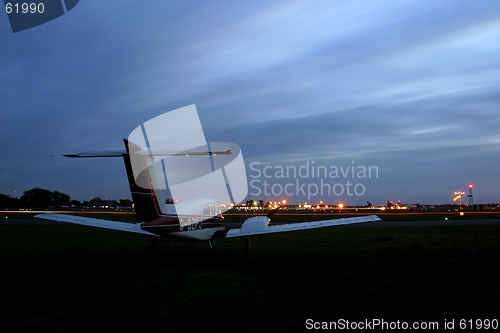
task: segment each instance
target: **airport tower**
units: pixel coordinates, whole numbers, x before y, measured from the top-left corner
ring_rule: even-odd
[[[468,185],[469,189],[469,194],[467,195],[469,199],[469,206],[472,207],[473,207],[473,195],[472,191],[473,187],[473,184],[470,184]]]

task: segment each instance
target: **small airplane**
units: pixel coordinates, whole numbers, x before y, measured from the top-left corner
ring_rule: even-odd
[[[193,151],[175,152],[169,151],[153,153],[124,138],[125,150],[112,150],[96,152],[87,152],[63,155],[72,158],[109,157],[123,157],[137,219],[137,223],[120,222],[69,215],[50,213],[39,214],[34,217],[56,221],[143,234],[152,236],[153,249],[155,248],[160,237],[167,237],[175,239],[186,239],[202,241],[208,241],[211,248],[215,248],[214,239],[240,237],[245,243],[245,252],[249,257],[250,249],[250,236],[299,230],[343,225],[363,222],[380,221],[379,217],[375,215],[349,218],[276,225],[270,225],[270,218],[277,210],[272,211],[266,216],[256,216],[248,218],[240,228],[226,230],[221,208],[216,200],[208,198],[191,198],[176,204],[166,204],[161,194],[155,187],[156,182],[153,168],[147,168],[152,159],[152,155],[159,156],[231,155],[231,149],[216,151]],[[133,165],[139,161],[145,165],[140,175],[134,174]]]

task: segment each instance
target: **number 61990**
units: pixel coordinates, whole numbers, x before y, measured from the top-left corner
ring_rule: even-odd
[[[44,12],[44,4],[42,3],[37,3],[39,4],[33,3],[21,3],[23,4],[15,3],[16,4],[7,3],[6,6],[6,10],[7,14],[13,13],[13,12],[17,14],[18,13],[40,13],[40,14]]]

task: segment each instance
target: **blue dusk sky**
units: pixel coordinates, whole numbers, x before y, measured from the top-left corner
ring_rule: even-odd
[[[358,204],[384,204],[386,200],[426,204],[451,203],[455,190],[467,191],[467,184],[474,183],[474,203],[500,202],[500,1],[136,1],[81,0],[76,7],[56,20],[13,34],[6,14],[0,15],[0,141],[0,193],[18,197],[34,186],[63,192],[82,202],[96,196],[112,199],[130,198],[124,166],[120,158],[71,160],[62,156],[65,152],[122,148],[122,142],[137,126],[168,111],[195,103],[207,141],[229,141],[241,146],[249,183],[248,199],[279,200],[286,198],[290,203],[315,202]]]

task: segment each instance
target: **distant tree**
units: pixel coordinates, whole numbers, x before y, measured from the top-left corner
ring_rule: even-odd
[[[0,207],[4,207],[6,208],[10,207],[10,203],[11,197],[8,195],[4,194],[0,194]]]
[[[265,203],[264,200],[258,200],[258,206],[261,207],[265,207]]]
[[[81,202],[77,200],[70,200],[69,205],[72,206],[81,206]]]
[[[82,206],[85,207],[89,207],[90,205],[89,201],[84,201],[83,203],[82,201]]]
[[[4,209],[5,208],[16,208],[21,207],[21,204],[19,199],[10,197],[10,195],[2,194],[0,194],[0,208]]]
[[[52,195],[51,191],[36,187],[24,192],[20,199],[24,207],[29,207],[46,208],[50,206],[52,202]]]
[[[249,206],[254,207],[256,202],[253,200],[247,200],[246,202],[246,206]]]
[[[59,192],[57,191],[53,191],[52,193],[51,191],[52,205],[54,205],[59,207],[62,206],[68,206],[70,203],[70,196],[64,193]]]
[[[70,196],[64,193],[57,191],[52,191],[36,187],[22,193],[23,194],[19,200],[20,200],[22,206],[28,208],[28,207],[33,208],[33,207],[40,208],[46,208],[50,206],[65,206],[69,205],[70,201]]]

